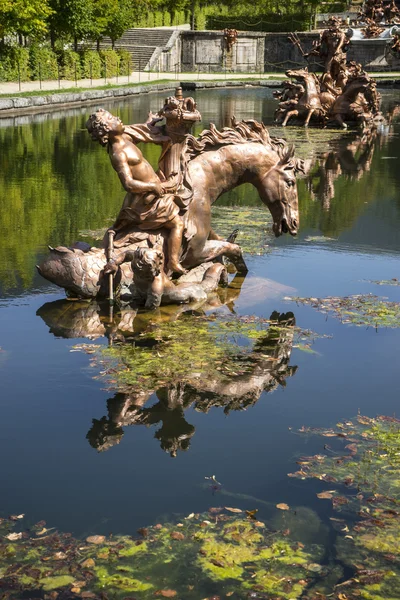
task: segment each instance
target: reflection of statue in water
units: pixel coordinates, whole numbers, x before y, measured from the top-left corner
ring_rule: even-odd
[[[292,349],[294,317],[292,313],[283,314],[273,313],[270,320],[278,321],[276,327],[271,327],[263,338],[257,342],[252,355],[248,357],[248,367],[242,375],[231,374],[221,379],[220,374],[213,376],[212,372],[205,375],[199,374],[186,383],[175,383],[167,387],[144,393],[134,389],[130,392],[118,393],[107,402],[108,417],[103,417],[99,420],[94,419],[87,438],[92,447],[100,451],[106,450],[119,443],[123,435],[123,427],[134,425],[151,426],[162,422],[154,437],[160,441],[161,448],[170,453],[174,458],[179,450],[187,450],[196,429],[184,419],[184,411],[192,406],[198,411],[207,413],[212,407],[223,407],[226,414],[233,410],[244,410],[256,403],[263,392],[271,392],[280,385],[284,386],[286,378],[292,376],[296,371],[297,367],[288,366]],[[158,401],[150,407],[144,406],[154,392]]]
[[[99,451],[104,451],[115,445],[120,443],[123,436],[123,428],[132,425],[142,425],[150,427],[161,423],[161,427],[155,432],[154,437],[160,441],[160,447],[174,458],[179,450],[183,451],[189,449],[191,437],[195,434],[195,428],[185,420],[184,411],[188,406],[183,396],[184,387],[178,384],[168,389],[165,388],[157,391],[158,402],[148,408],[143,408],[143,403],[149,399],[151,392],[147,393],[145,398],[134,394],[118,393],[107,401],[108,417],[103,417],[99,420],[93,419],[92,426],[87,435],[88,440],[91,446]]]
[[[330,210],[331,202],[335,195],[334,183],[341,176],[359,180],[370,169],[378,135],[378,131],[375,127],[362,133],[363,135],[358,136],[351,140],[345,139],[341,141],[333,148],[327,152],[320,155],[309,165],[307,171],[306,184],[312,198],[318,200],[324,210]]]

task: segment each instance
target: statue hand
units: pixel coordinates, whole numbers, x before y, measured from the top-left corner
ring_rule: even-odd
[[[104,268],[104,275],[114,274],[118,272],[118,264],[117,266],[114,260],[115,259],[110,259],[107,263]]]
[[[155,183],[154,186],[153,190],[155,194],[159,197],[165,194],[165,189],[161,183]]]

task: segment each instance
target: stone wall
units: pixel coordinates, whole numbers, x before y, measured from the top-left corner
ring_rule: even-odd
[[[232,72],[243,72],[260,73],[264,72],[264,47],[265,33],[259,32],[240,32],[237,42],[232,47],[229,52],[226,47],[223,32],[219,31],[183,31],[181,35],[181,63],[180,68],[181,72]]]
[[[300,50],[288,38],[288,33],[239,32],[238,38],[231,51],[227,52],[222,31],[183,31],[181,35],[181,62],[179,66],[180,72],[252,72],[256,73],[269,72],[283,72],[289,68],[294,68],[308,65]],[[348,54],[348,59],[357,61],[370,71],[389,71],[400,67],[400,62],[387,56],[387,40],[383,39],[373,40],[354,40],[351,44]],[[313,41],[319,39],[319,33],[314,32],[297,34],[303,50],[306,54],[311,50]],[[310,69],[317,69],[318,63],[312,58],[309,63]]]

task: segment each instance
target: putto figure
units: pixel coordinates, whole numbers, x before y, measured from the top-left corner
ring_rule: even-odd
[[[104,109],[100,109],[89,117],[86,126],[94,141],[98,141],[102,146],[106,146],[110,157],[111,163],[127,193],[120,212],[114,224],[111,229],[117,232],[128,226],[136,225],[139,229],[148,230],[156,230],[164,227],[169,230],[168,249],[168,268],[173,272],[184,273],[185,271],[180,264],[179,257],[184,226],[179,214],[179,208],[174,200],[174,195],[166,193],[161,181],[153,169],[129,135],[125,133],[124,125],[119,118],[114,116]]]
[[[224,30],[224,39],[226,47],[227,52],[231,52],[232,49],[235,43],[237,43],[238,33],[237,29],[227,28],[225,29]]]

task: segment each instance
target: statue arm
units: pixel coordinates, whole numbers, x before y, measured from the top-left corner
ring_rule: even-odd
[[[117,272],[120,265],[126,262],[131,262],[134,257],[134,252],[129,250],[128,251],[120,253],[117,257],[109,259],[107,263],[104,268],[104,275],[112,274]]]
[[[201,120],[201,116],[199,111],[195,110],[193,111],[183,111],[182,114],[182,120],[187,121],[195,121],[195,120],[199,121]]]
[[[125,126],[124,133],[130,136],[130,137],[134,143],[140,143],[138,142],[149,143],[162,144],[170,141],[169,136],[164,135],[160,127],[159,127],[154,124],[163,118],[163,117],[156,118],[150,112],[149,119],[151,114],[152,116],[152,120],[148,121],[144,124]]]

